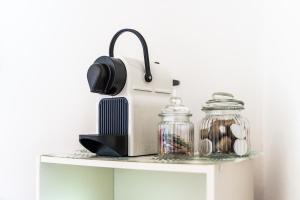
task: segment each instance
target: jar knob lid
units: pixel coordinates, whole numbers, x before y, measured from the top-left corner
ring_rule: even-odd
[[[234,99],[234,97],[231,93],[223,92],[216,92],[212,94],[212,99],[208,100],[204,106],[203,105],[202,110],[240,110],[244,109],[244,102],[240,100]]]
[[[174,96],[170,98],[171,105],[181,105],[182,103],[182,102],[181,98],[177,97],[174,97]]]
[[[167,116],[182,115],[191,116],[192,114],[190,112],[189,108],[182,104],[182,99],[180,97],[172,96],[170,99],[169,104],[164,107],[159,115],[162,116]]]
[[[215,99],[233,99],[234,97],[231,93],[221,92],[216,92],[212,94],[212,98]]]

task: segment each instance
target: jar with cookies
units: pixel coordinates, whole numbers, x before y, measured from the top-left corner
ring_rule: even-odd
[[[229,93],[217,92],[212,95],[212,99],[208,100],[202,108],[206,115],[202,120],[200,124],[199,154],[201,157],[205,157],[219,159],[231,157],[238,157],[247,156],[250,152],[250,141],[249,132],[250,132],[248,120],[240,114],[243,109],[244,111],[244,102],[240,100],[235,99],[233,95]]]

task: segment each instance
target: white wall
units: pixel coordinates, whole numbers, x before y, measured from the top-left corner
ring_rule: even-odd
[[[176,2],[172,1],[100,1],[66,0],[62,1],[13,0],[0,3],[0,152],[2,156],[0,167],[0,200],[33,200],[35,195],[36,156],[41,153],[70,151],[80,148],[78,141],[78,133],[96,132],[96,113],[97,95],[89,93],[86,77],[86,71],[95,58],[107,53],[110,39],[118,29],[126,27],[135,28],[143,33],[148,43],[151,59],[157,61],[169,69],[173,76],[182,82],[178,92],[194,113],[193,119],[197,126],[203,114],[200,106],[209,98],[211,93],[217,91],[229,91],[246,102],[245,116],[249,117],[252,127],[252,141],[255,149],[262,150],[263,134],[265,143],[265,163],[256,162],[256,200],[263,199],[264,191],[266,199],[297,199],[296,182],[293,181],[294,171],[299,168],[299,162],[293,162],[299,147],[297,147],[296,121],[297,114],[295,109],[297,101],[291,92],[296,91],[297,76],[296,71],[292,69],[293,76],[285,70],[285,65],[296,66],[296,48],[299,40],[292,27],[299,26],[296,10],[292,14],[288,11],[294,5],[281,6],[280,2],[254,0],[250,1],[231,0],[193,1]],[[129,34],[121,37],[117,44],[116,54],[142,58],[142,52],[139,42]],[[288,132],[277,122],[281,120],[291,124]],[[285,39],[292,43],[294,38],[298,42],[294,45],[286,46]],[[263,70],[264,66],[276,66],[281,70],[269,69]],[[293,34],[290,39],[283,30]],[[286,157],[290,147],[294,151]],[[295,84],[291,87],[290,80],[294,80]],[[277,9],[282,10],[283,14],[278,14]],[[283,112],[286,119],[279,117]],[[288,109],[283,108],[288,103]],[[264,187],[263,176],[266,184]]]
[[[288,0],[286,1],[274,1],[266,0],[264,4],[264,9],[265,13],[264,18],[262,47],[263,51],[262,56],[262,63],[265,68],[264,74],[265,78],[264,99],[264,140],[265,166],[264,170],[265,180],[265,199],[280,200],[296,200],[300,199],[300,193],[298,180],[300,176],[300,161],[299,157],[300,147],[299,143],[300,139],[300,109],[299,104],[300,94],[299,90],[300,82],[300,72],[299,68],[300,62],[299,58],[300,52],[300,24],[299,15],[300,2]]]

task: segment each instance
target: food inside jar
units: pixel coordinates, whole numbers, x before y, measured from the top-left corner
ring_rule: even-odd
[[[243,145],[242,149],[240,140],[246,141],[246,132],[243,127],[239,123],[239,122],[233,119],[228,119],[224,120],[222,119],[218,119],[211,122],[209,126],[201,129],[200,132],[200,142],[199,151],[200,155],[205,155],[222,153],[229,154],[235,154],[241,156],[247,154],[247,146]],[[208,144],[207,140],[211,141],[211,151],[207,149]],[[239,139],[238,143],[234,142]]]
[[[193,151],[192,144],[188,143],[190,142],[180,137],[180,135],[174,134],[169,134],[167,131],[161,134],[160,135],[160,143],[161,141],[160,147],[161,145],[160,154],[162,155],[169,154],[188,155],[192,155],[193,153]]]

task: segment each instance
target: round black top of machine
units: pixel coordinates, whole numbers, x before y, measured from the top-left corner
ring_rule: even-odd
[[[119,94],[125,86],[127,75],[126,67],[123,62],[119,59],[107,56],[101,56],[92,64],[88,70],[87,75],[87,77],[90,89],[91,92],[106,95],[111,95],[113,96]]]

